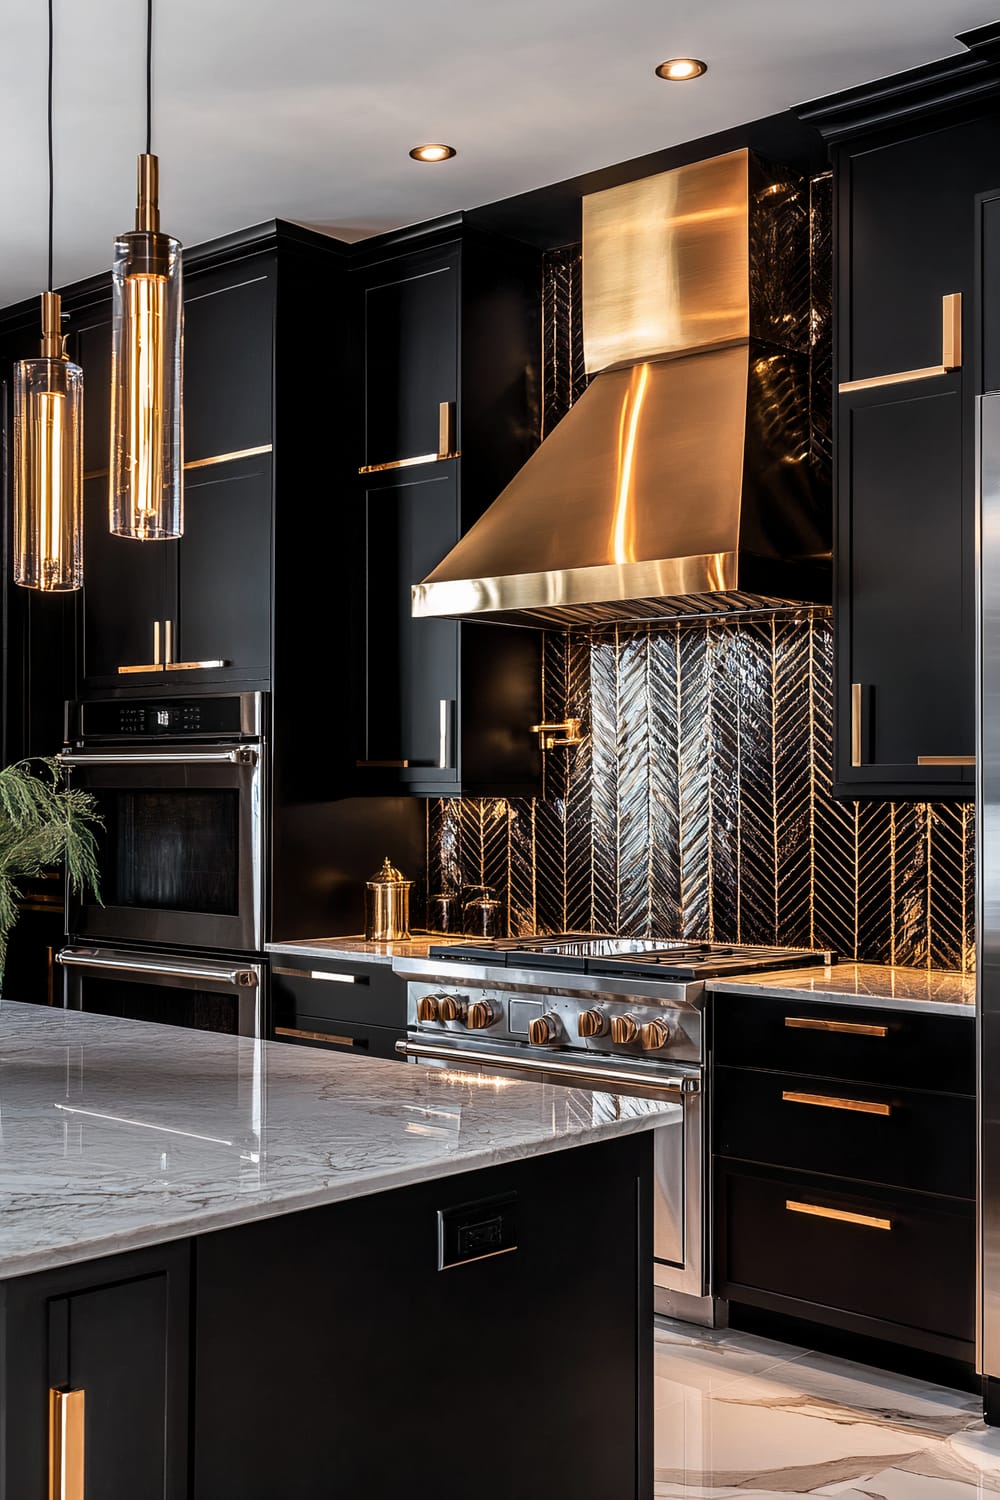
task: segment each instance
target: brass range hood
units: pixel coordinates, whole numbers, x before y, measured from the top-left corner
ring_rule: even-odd
[[[414,616],[476,617],[522,625],[558,627],[720,612],[828,599],[831,539],[830,500],[815,483],[809,448],[809,241],[807,184],[742,150],[583,197],[583,317],[588,388],[488,510],[412,594]]]

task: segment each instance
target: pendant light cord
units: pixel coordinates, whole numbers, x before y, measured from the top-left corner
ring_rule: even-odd
[[[48,60],[47,83],[47,133],[48,155],[48,242],[47,287],[49,291],[53,290],[54,191],[53,109],[53,71],[54,39],[53,0],[48,0]]]
[[[151,154],[152,130],[152,49],[153,27],[153,0],[147,0],[147,40],[146,63],[146,155]]]

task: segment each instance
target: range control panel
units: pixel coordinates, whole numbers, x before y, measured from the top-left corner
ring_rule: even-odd
[[[445,1032],[469,1042],[515,1042],[537,1048],[559,1048],[633,1057],[648,1056],[695,1062],[702,1061],[702,1016],[697,1009],[654,1003],[647,1000],[595,995],[591,1001],[572,996],[481,987],[448,980],[408,984],[408,1028],[429,1035]]]

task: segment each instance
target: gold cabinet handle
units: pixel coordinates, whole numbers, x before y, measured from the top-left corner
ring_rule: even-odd
[[[48,1500],[84,1500],[85,1464],[85,1389],[63,1391],[49,1388],[49,1471]]]
[[[863,691],[861,683],[855,682],[851,686],[851,767],[859,767],[863,765],[862,744],[862,709]]]
[[[840,383],[838,389],[843,393],[938,377],[962,367],[962,293],[952,293],[942,297],[942,356],[940,365],[915,369]]]
[[[439,424],[438,447],[436,452],[385,462],[360,466],[358,471],[361,475],[381,472],[429,463],[444,461],[461,457],[461,451],[455,447],[455,403],[450,401],[439,403]]]
[[[860,1112],[889,1117],[891,1113],[891,1105],[888,1104],[829,1096],[787,1091],[783,1091],[781,1095],[783,1102],[841,1110]]]
[[[125,675],[163,671],[172,654],[172,622],[162,622],[167,627],[166,634],[166,655],[164,655],[161,645],[161,621],[155,620],[153,624],[153,662],[148,664],[119,665],[116,672],[120,675]]]
[[[165,671],[184,671],[223,668],[229,664],[225,659],[208,659],[202,661],[180,662],[172,662],[165,664]]]
[[[352,985],[357,984],[366,985],[368,981],[367,977],[348,974],[290,967],[272,966],[271,972],[276,975],[300,978]]]
[[[918,766],[976,766],[976,755],[937,756],[929,755],[927,756],[918,756],[916,762]]]
[[[784,1020],[785,1028],[817,1030],[846,1034],[882,1038],[888,1037],[889,1026],[811,1018],[786,1016]]]
[[[335,1034],[324,1033],[294,1028],[275,1026],[275,1036],[284,1036],[351,1047],[358,1046],[363,1048],[367,1046],[366,1040]]]
[[[410,764],[408,759],[391,760],[389,759],[368,759],[366,760],[356,760],[355,764],[357,768],[408,768]]]
[[[891,1220],[790,1200],[786,1200],[785,1205],[786,1211],[803,1214],[890,1232],[892,1226]]]

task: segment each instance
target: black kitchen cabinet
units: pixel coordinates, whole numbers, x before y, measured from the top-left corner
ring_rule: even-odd
[[[275,953],[271,956],[271,1009],[274,1040],[399,1060],[395,1045],[406,1036],[406,984],[393,971],[390,963],[366,962],[360,959],[334,959],[321,955],[291,955]]]
[[[7,1282],[3,1285],[2,1364],[7,1437],[0,1462],[0,1498],[14,1500],[63,1491],[49,1488],[49,1391],[84,1391],[83,1464],[87,1500],[181,1500],[189,1494],[187,1466],[188,1437],[190,1246],[184,1243]],[[79,1450],[74,1440],[69,1457]]]
[[[836,472],[835,615],[836,636],[834,781],[836,794],[847,797],[971,798],[974,794],[975,608],[975,397],[983,389],[981,328],[988,285],[977,258],[977,196],[999,187],[1000,135],[996,81],[986,29],[965,39],[973,53],[809,105],[801,112],[830,142],[835,178],[837,231],[835,288]]]
[[[540,641],[531,633],[482,623],[412,618],[410,590],[440,562],[530,455],[537,433],[534,386],[539,334],[537,256],[523,248],[476,232],[461,217],[367,244],[352,277],[352,358],[361,374],[357,411],[356,488],[352,537],[358,563],[355,595],[361,638],[353,679],[354,768],[360,792],[410,791],[425,795],[530,795],[538,789],[539,753],[529,727],[540,719]]]
[[[84,369],[87,392],[83,692],[125,686],[190,691],[193,684],[267,681],[270,670],[273,334],[277,261],[270,253],[188,275],[185,286],[184,386],[185,518],[183,537],[178,542],[143,543],[110,535],[108,528],[108,390],[110,374],[110,310],[107,302],[80,314],[76,328],[76,353]]]
[[[715,994],[712,998],[715,1294],[743,1309],[789,1317],[912,1350],[971,1370],[974,1353],[975,1260],[975,1028],[970,1015],[942,1016],[853,1005],[819,1004],[788,997]],[[928,1288],[928,1267],[933,1267],[934,1294]]]
[[[650,1500],[653,1491],[651,1246],[652,1148],[648,1134],[610,1140],[220,1229],[172,1244],[0,1282],[0,1500],[34,1500],[64,1491],[49,1482],[49,1392],[83,1391],[86,1500],[308,1500],[318,1495],[387,1500],[408,1490],[446,1500],[499,1500],[570,1493],[581,1500]],[[481,1422],[429,1422],[471,1378],[482,1412],[501,1412],[512,1440],[496,1443],[485,1464]],[[416,1102],[400,1129],[457,1131],[459,1119]],[[605,1284],[584,1319],[578,1314],[593,1285],[594,1266],[605,1268]],[[453,1233],[452,1262],[442,1264],[439,1213]]]

